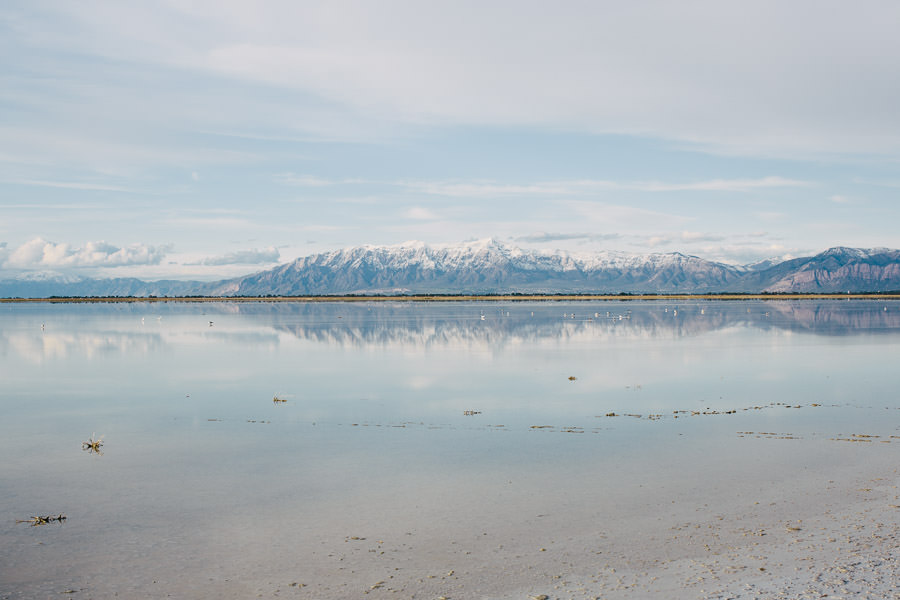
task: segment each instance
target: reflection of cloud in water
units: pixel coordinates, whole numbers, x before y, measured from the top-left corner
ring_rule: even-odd
[[[237,331],[228,331],[220,328],[215,330],[203,331],[173,331],[163,333],[161,337],[166,345],[181,345],[200,346],[229,344],[256,350],[263,349],[275,349],[279,342],[277,333],[265,333],[244,329]]]
[[[425,390],[435,385],[436,381],[435,378],[417,375],[408,377],[405,382],[406,387],[413,390]]]
[[[112,332],[91,333],[87,332],[46,332],[36,335],[17,332],[8,335],[0,336],[0,347],[3,353],[12,351],[33,363],[39,363],[49,359],[64,359],[76,356],[92,359],[101,356],[114,354],[145,355],[165,345],[159,334],[135,334]]]
[[[174,330],[163,332],[128,332],[108,331],[98,332],[76,331],[44,331],[39,334],[20,332],[0,334],[0,355],[14,353],[37,365],[46,360],[60,360],[78,357],[89,360],[111,355],[147,356],[172,346],[221,346],[227,343],[245,348],[262,349],[275,349],[278,345],[278,335],[274,333],[264,333],[244,330],[236,332],[222,331],[208,332]]]

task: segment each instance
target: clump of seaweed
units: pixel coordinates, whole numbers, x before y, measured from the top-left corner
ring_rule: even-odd
[[[58,515],[40,516],[33,516],[29,519],[23,520],[16,520],[17,523],[30,523],[31,526],[39,526],[55,522],[61,523],[67,518],[63,513]]]
[[[280,398],[277,394],[273,396],[273,403],[277,404],[280,403],[286,403],[287,401],[286,399],[282,398]]]
[[[87,441],[83,442],[82,449],[90,452],[88,453],[95,453],[102,454],[100,449],[103,445],[102,436],[95,439],[94,436],[97,435],[93,432],[91,438]]]

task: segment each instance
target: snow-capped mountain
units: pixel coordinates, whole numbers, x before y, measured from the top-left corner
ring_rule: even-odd
[[[585,253],[527,250],[490,239],[453,245],[429,245],[418,241],[390,246],[361,246],[307,256],[273,269],[238,278],[212,283],[173,281],[145,282],[137,279],[0,281],[0,297],[193,295],[230,296],[445,293],[450,294],[539,293],[606,293],[817,292],[871,292],[900,290],[900,250],[882,248],[866,249],[836,247],[811,257],[734,266],[679,253],[632,254],[609,251]]]
[[[769,292],[818,292],[895,291],[900,290],[900,250],[881,248],[865,249],[841,247],[834,247],[812,257],[800,258],[786,261],[755,273],[746,279],[745,284],[747,290],[757,289]]]
[[[637,255],[609,251],[586,254],[525,250],[489,239],[457,245],[435,246],[415,242],[391,246],[363,246],[304,257],[271,270],[228,281],[210,288],[209,293],[216,295],[283,295],[381,293],[489,293],[515,292],[546,293],[571,292],[674,292],[691,290],[701,292],[728,288],[742,276],[739,268],[677,253]]]
[[[390,246],[362,246],[304,257],[270,270],[208,286],[204,292],[211,295],[286,295],[420,293],[498,293],[511,292],[534,293],[618,293],[795,292],[827,292],[900,290],[900,250],[833,248],[816,256],[749,266],[733,266],[679,253],[632,254],[608,251],[590,253],[548,252],[522,249],[489,239],[456,245],[430,245],[414,242]]]

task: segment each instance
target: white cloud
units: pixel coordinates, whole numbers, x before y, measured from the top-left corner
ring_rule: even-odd
[[[159,264],[172,248],[168,246],[152,246],[141,244],[135,244],[122,248],[100,241],[87,242],[83,247],[73,247],[65,243],[56,243],[39,238],[35,238],[8,253],[2,263],[5,268],[15,268],[28,269],[51,268],[112,267]]]
[[[668,236],[652,236],[647,239],[646,244],[651,248],[655,248],[661,245],[667,245],[671,243],[671,238]]]
[[[403,213],[403,216],[408,219],[419,220],[436,220],[441,218],[441,216],[426,208],[420,207],[411,207]]]
[[[763,211],[755,213],[755,216],[760,220],[773,222],[780,221],[784,221],[788,219],[788,215],[784,212],[772,211]]]
[[[764,232],[703,233],[684,231],[679,234],[662,233],[651,235],[638,235],[633,237],[639,242],[635,245],[637,250],[648,249],[659,252],[684,252],[711,260],[737,265],[744,265],[759,261],[778,257],[785,259],[798,255],[810,255],[814,252],[795,247],[787,248],[777,236]]]
[[[397,185],[423,194],[459,197],[490,197],[520,195],[566,195],[576,193],[572,185],[539,183],[533,184],[503,184],[488,182],[454,182],[432,181],[400,181]]]
[[[121,117],[151,115],[151,123],[166,124],[168,118],[215,131],[237,122],[260,135],[286,130],[341,135],[356,130],[424,124],[523,125],[679,140],[725,151],[786,154],[900,151],[900,118],[896,109],[896,74],[900,69],[900,39],[894,30],[900,14],[897,3],[874,1],[863,9],[853,3],[756,2],[750,12],[743,4],[714,2],[575,3],[562,10],[547,3],[489,2],[421,3],[412,0],[393,2],[390,8],[361,0],[337,3],[276,1],[261,6],[210,0],[190,3],[103,3],[84,6],[53,3],[17,13],[12,38],[69,57],[96,57],[147,73],[170,79],[152,95],[100,79],[101,86],[74,86],[60,78],[40,78],[15,94],[41,111],[51,104],[41,85],[68,85],[65,96],[98,97],[71,107],[78,112],[90,104]],[[210,86],[181,88],[175,85],[190,77]],[[248,115],[248,102],[258,109]]]
[[[728,236],[717,234],[699,232],[683,231],[677,239],[683,242],[690,243],[710,242],[712,241],[719,242],[728,239]]]
[[[851,125],[863,126],[881,142],[896,147],[896,114],[887,99],[900,48],[889,23],[897,17],[897,7],[882,3],[873,11],[835,3],[811,20],[804,4],[761,3],[752,12],[728,3],[583,4],[563,12],[547,5],[500,2],[477,6],[478,20],[470,17],[477,7],[467,2],[444,4],[404,2],[390,11],[362,1],[327,8],[321,5],[283,5],[270,12],[233,10],[222,20],[232,35],[206,29],[194,53],[187,54],[191,65],[247,81],[307,90],[359,111],[408,120],[574,125],[615,133],[644,134],[733,146],[832,145],[838,138],[858,144],[866,143]],[[890,134],[874,129],[880,118],[892,126]],[[883,92],[873,99],[864,90]]]
[[[194,138],[188,143],[172,139],[163,139],[158,132],[146,130],[129,136],[115,130],[116,122],[122,120],[146,121],[148,129],[155,118],[163,120],[174,118],[161,108],[147,108],[143,114],[127,112],[120,114],[80,114],[73,107],[60,105],[52,108],[56,124],[53,129],[44,121],[14,126],[0,126],[0,161],[15,165],[59,165],[68,167],[89,168],[97,175],[113,172],[130,175],[140,170],[161,165],[179,167],[186,163],[219,164],[248,164],[259,160],[259,156],[250,152],[227,149],[200,144]],[[81,120],[103,123],[110,131],[84,131],[76,121]],[[95,187],[102,184],[116,192],[120,186],[93,182],[94,187],[82,189],[103,189]],[[34,179],[33,185],[55,183],[45,177]],[[66,114],[71,110],[73,119],[60,121],[56,113]],[[185,130],[191,126],[186,123],[182,123]],[[138,124],[130,128],[141,128]],[[134,138],[141,138],[137,144]]]
[[[255,249],[245,250],[229,253],[222,256],[212,257],[201,260],[198,264],[209,266],[218,266],[242,264],[248,265],[255,264],[266,264],[278,262],[280,258],[280,254],[277,248],[271,247],[261,249]]]
[[[567,200],[560,203],[560,212],[567,220],[576,219],[580,220],[582,224],[594,225],[598,230],[632,233],[656,229],[684,226],[693,220],[689,217],[632,206],[611,204],[581,200]]]
[[[596,242],[597,241],[607,241],[620,239],[622,236],[616,233],[603,234],[583,232],[575,233],[555,233],[541,232],[527,235],[519,236],[513,238],[514,242],[535,243],[543,243],[561,241],[575,241],[580,240]]]
[[[245,15],[233,14],[228,25],[239,27],[241,42],[214,45],[203,67],[249,81],[306,89],[357,110],[407,120],[568,125],[606,132],[658,136],[749,150],[897,150],[900,125],[892,102],[894,74],[900,66],[900,45],[889,22],[896,22],[898,7],[883,3],[866,12],[850,5],[833,4],[810,20],[808,7],[802,4],[762,3],[749,12],[739,6],[719,3],[582,4],[575,10],[559,11],[546,5],[478,4],[478,20],[471,19],[473,5],[463,2],[443,5],[407,3],[393,12],[363,2],[346,9],[294,11],[302,29],[296,36],[268,15],[255,14],[257,31],[236,22]]]
[[[177,216],[165,217],[162,222],[169,227],[190,228],[195,230],[220,231],[227,229],[234,230],[239,230],[258,229],[261,225],[246,218],[226,216],[213,216],[209,217],[203,216],[197,217]]]
[[[282,184],[305,187],[324,187],[334,185],[333,181],[312,175],[286,173],[276,175],[276,181]]]
[[[683,231],[680,233],[649,235],[646,242],[650,247],[667,246],[672,246],[676,248],[683,248],[686,246],[695,246],[712,242],[722,242],[731,239],[735,239],[745,237],[739,234],[726,235],[706,232]]]
[[[705,245],[692,251],[707,259],[737,265],[747,265],[764,260],[774,260],[779,261],[788,260],[800,256],[809,256],[818,251],[795,248],[788,248],[782,244],[773,242],[767,243],[756,243],[749,241],[738,241],[734,243],[715,245],[716,244]]]
[[[426,194],[461,197],[540,196],[555,195],[560,196],[581,195],[605,191],[676,192],[684,191],[735,192],[748,192],[756,189],[812,186],[811,182],[775,176],[753,179],[717,179],[688,182],[628,181],[593,180],[588,179],[547,182],[539,182],[528,184],[505,184],[490,182],[400,181],[396,185]]]
[[[810,182],[774,176],[769,176],[757,179],[717,179],[685,183],[672,183],[650,182],[628,183],[622,184],[621,189],[630,189],[640,191],[657,192],[680,191],[719,191],[748,192],[756,189],[790,187],[802,187],[814,185]]]
[[[21,185],[45,187],[80,190],[95,191],[133,192],[133,190],[125,187],[100,183],[41,180],[18,179],[1,180],[0,183],[7,183],[17,185]]]

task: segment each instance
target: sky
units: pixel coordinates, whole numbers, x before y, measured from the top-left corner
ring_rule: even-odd
[[[262,270],[306,255],[360,245],[392,245],[414,240],[447,245],[486,237],[524,248],[571,251],[679,252],[740,265],[772,257],[808,256],[833,246],[900,248],[900,2],[762,1],[356,1],[9,1],[0,3],[0,279],[46,273],[95,277],[218,279]]]

